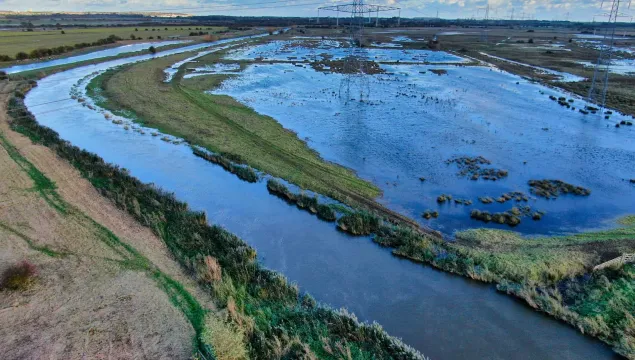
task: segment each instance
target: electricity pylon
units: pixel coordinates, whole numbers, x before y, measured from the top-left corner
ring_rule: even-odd
[[[599,49],[600,53],[597,61],[595,67],[591,85],[587,98],[587,102],[591,104],[597,104],[604,108],[606,105],[606,99],[609,83],[609,74],[614,51],[615,34],[616,30],[616,23],[618,18],[625,15],[619,12],[621,4],[626,4],[627,0],[612,0],[610,3],[610,11],[597,16],[608,16],[608,25],[605,29],[603,42]],[[628,8],[630,8],[631,0],[628,0]],[[600,5],[603,9],[605,1]]]
[[[319,10],[336,11],[338,14],[338,26],[339,24],[339,13],[341,12],[350,14],[348,55],[344,59],[343,70],[344,76],[340,85],[340,97],[345,97],[348,101],[351,96],[351,91],[358,86],[360,102],[368,97],[370,90],[367,75],[368,56],[364,48],[364,21],[367,14],[370,21],[371,15],[375,15],[375,25],[379,26],[379,12],[401,10],[397,7],[365,4],[363,0],[354,0],[352,3],[339,5],[320,7]]]

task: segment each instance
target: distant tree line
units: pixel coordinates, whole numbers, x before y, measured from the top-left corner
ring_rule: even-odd
[[[101,46],[114,43],[123,39],[115,35],[111,35],[106,38],[90,43],[86,42],[78,43],[73,46],[60,46],[52,48],[41,48],[33,50],[29,53],[23,52],[18,52],[15,56],[15,60],[38,59],[41,58],[54,55],[58,55],[75,50],[81,49],[93,46]],[[11,56],[0,54],[0,61],[10,61],[14,60]]]

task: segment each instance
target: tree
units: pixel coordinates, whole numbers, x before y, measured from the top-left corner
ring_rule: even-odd
[[[149,52],[154,55],[154,53],[155,55],[157,51],[155,47],[154,46],[150,46],[148,49]]]
[[[64,32],[62,29],[61,34],[65,34],[65,30]]]
[[[29,58],[29,55],[27,53],[23,52],[20,52],[16,54],[16,59],[19,60],[24,60]]]

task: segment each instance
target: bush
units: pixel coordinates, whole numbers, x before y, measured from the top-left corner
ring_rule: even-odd
[[[0,62],[7,62],[12,60],[12,58],[10,56],[6,55],[0,55]]]
[[[249,359],[248,353],[245,343],[245,337],[242,331],[213,313],[209,313],[206,318],[203,331],[201,335],[201,341],[212,349],[217,360],[245,360]]]
[[[148,51],[152,54],[156,54],[157,51],[155,47],[154,46],[150,46],[148,49]]]
[[[37,272],[35,265],[25,260],[10,267],[4,271],[0,280],[0,289],[17,290],[23,290],[29,287],[34,282]]]
[[[18,52],[16,55],[16,59],[19,60],[25,60],[29,58],[29,55],[27,53],[23,52]]]
[[[328,205],[320,204],[319,204],[317,208],[317,217],[323,220],[332,222],[336,220],[336,214],[334,210],[330,207]]]
[[[378,231],[382,223],[381,219],[375,215],[364,211],[359,211],[354,213],[345,215],[338,220],[338,228],[343,231],[355,235],[369,235]]]

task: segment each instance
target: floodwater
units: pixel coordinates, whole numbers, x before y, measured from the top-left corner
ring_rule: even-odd
[[[369,98],[366,102],[348,101],[339,97],[342,75],[317,72],[308,66],[299,67],[288,64],[258,65],[247,67],[241,76],[226,81],[213,93],[230,95],[258,112],[275,118],[286,128],[295,132],[326,159],[350,168],[380,187],[385,194],[378,200],[391,208],[445,233],[480,226],[510,229],[507,225],[487,224],[469,218],[472,209],[502,212],[519,205],[530,205],[533,211],[547,212],[540,222],[526,216],[515,230],[527,234],[562,234],[615,226],[615,218],[635,212],[635,187],[627,180],[635,178],[635,130],[633,126],[614,127],[621,120],[635,121],[617,114],[606,120],[603,115],[584,115],[577,110],[568,109],[549,99],[549,95],[575,100],[572,105],[579,108],[585,106],[582,99],[534,83],[490,67],[438,65],[381,65],[389,73],[369,76]],[[556,199],[532,198],[528,203],[480,204],[478,197],[489,196],[495,199],[508,192],[519,191],[531,196],[528,180],[557,179],[592,190],[589,197],[561,196]],[[491,161],[491,167],[510,171],[508,177],[495,182],[458,176],[459,168],[445,161],[456,156],[482,156]],[[440,194],[449,194],[456,198],[473,200],[474,205],[438,204],[436,200]],[[425,220],[420,215],[428,209],[440,211],[439,219]],[[447,75],[434,75],[433,70],[447,70]],[[359,98],[358,87],[349,96]]]
[[[500,57],[481,52],[480,54],[491,58],[510,63],[523,66],[532,68],[542,73],[556,76],[558,79],[553,81],[570,82],[577,82],[584,81],[586,78],[572,74],[549,69],[518,62]],[[567,48],[563,50],[568,50]]]
[[[258,251],[260,261],[267,267],[281,272],[300,285],[301,290],[311,292],[317,300],[335,307],[346,307],[364,321],[378,321],[390,332],[434,359],[585,359],[592,360],[617,358],[609,348],[598,341],[584,336],[567,326],[531,310],[510,297],[495,292],[492,287],[441,272],[397,258],[365,237],[355,238],[336,231],[333,224],[323,222],[269,194],[264,182],[250,184],[239,180],[219,167],[194,156],[188,146],[170,144],[152,136],[126,130],[105,119],[103,114],[82,106],[62,107],[44,103],[71,91],[75,83],[96,72],[141,59],[131,58],[78,68],[44,78],[26,97],[26,104],[35,114],[40,123],[57,131],[62,138],[130,171],[132,175],[145,182],[151,182],[175,194],[180,199],[189,203],[193,209],[206,211],[209,219],[243,238]]]
[[[294,62],[304,60],[326,60],[325,54],[329,54],[329,59],[338,60],[351,55],[350,48],[341,46],[341,42],[334,40],[325,40],[314,43],[314,47],[301,46],[307,42],[300,40],[292,40],[290,41],[272,41],[259,45],[246,47],[229,52],[225,59],[234,60],[250,60],[261,58],[266,61]],[[444,52],[425,50],[399,50],[379,48],[363,49],[364,56],[371,60],[381,62],[396,63],[400,62],[411,63],[467,63],[469,60]]]

